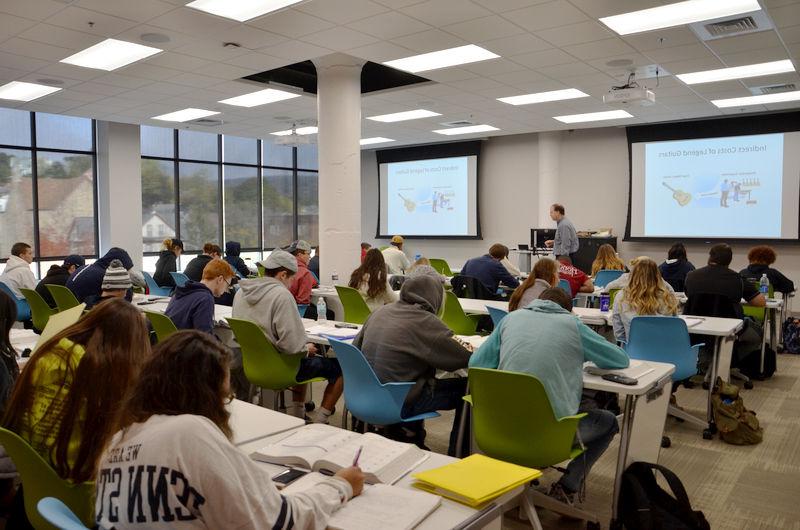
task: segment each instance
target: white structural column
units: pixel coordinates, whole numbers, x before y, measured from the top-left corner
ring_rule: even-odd
[[[143,249],[141,216],[142,212],[140,142],[140,127],[136,125],[97,121],[98,209],[99,241],[100,245],[98,252],[101,256],[112,247],[122,247],[130,254],[136,269],[141,270]]]
[[[554,203],[559,201],[560,153],[562,137],[562,131],[540,132],[538,138],[538,160],[539,168],[538,191],[538,227],[543,228],[550,227],[554,224],[549,215],[550,206]]]
[[[361,234],[361,163],[360,147],[361,125],[361,74],[363,61],[341,54],[333,54],[314,61],[317,71],[319,182],[319,209],[320,279],[323,284],[330,283],[334,271],[339,277],[338,283],[345,283],[353,269],[359,265]]]

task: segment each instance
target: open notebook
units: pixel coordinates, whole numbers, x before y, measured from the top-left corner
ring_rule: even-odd
[[[634,379],[638,379],[646,374],[653,372],[652,366],[641,360],[631,359],[628,367],[623,369],[604,369],[598,368],[593,362],[586,362],[584,365],[584,370],[589,374],[601,376],[607,374],[620,374]]]
[[[358,448],[363,446],[358,463],[368,483],[393,484],[429,457],[426,453],[414,445],[390,440],[373,433],[359,434],[323,424],[310,424],[295,430],[279,441],[265,446],[251,454],[252,459],[270,463],[301,467],[317,471],[321,470],[334,473],[343,468],[351,466]]]
[[[334,530],[409,530],[415,527],[441,504],[441,498],[435,495],[383,484],[366,485],[361,495],[352,499],[332,516],[328,523],[328,528]],[[291,484],[281,491],[283,495],[298,493],[328,478],[318,473],[310,473]]]

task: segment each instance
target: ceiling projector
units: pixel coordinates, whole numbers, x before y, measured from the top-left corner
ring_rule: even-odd
[[[604,103],[612,105],[625,106],[650,106],[655,104],[655,92],[646,88],[630,87],[628,88],[611,89],[608,93],[603,96]]]

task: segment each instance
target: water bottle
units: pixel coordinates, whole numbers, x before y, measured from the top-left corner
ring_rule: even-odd
[[[609,292],[601,292],[600,297],[600,308],[601,312],[608,312],[610,309],[610,296]]]
[[[760,279],[759,284],[759,290],[761,294],[765,297],[769,296],[768,295],[769,287],[769,281],[765,272]]]
[[[334,270],[331,275],[331,283],[335,285],[338,281],[339,279],[337,272]]]
[[[319,296],[316,306],[317,310],[317,321],[327,321],[327,307],[324,296]]]
[[[418,253],[414,255],[416,256],[414,257],[415,261],[418,261],[422,256],[422,254]]]

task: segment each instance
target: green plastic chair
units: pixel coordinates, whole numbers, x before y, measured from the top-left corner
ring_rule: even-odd
[[[52,309],[39,293],[34,290],[25,288],[20,288],[20,291],[28,302],[31,309],[31,317],[34,328],[40,331],[43,330],[52,314],[56,313],[56,311]]]
[[[256,262],[257,270],[257,277],[264,277],[266,269],[265,268],[260,262]]]
[[[617,295],[621,290],[622,289],[617,288],[616,289],[612,289],[609,291],[610,301],[610,307],[613,308],[614,301]]]
[[[441,317],[442,321],[457,335],[474,335],[481,315],[466,314],[460,304],[457,297],[453,291],[444,291],[445,295]]]
[[[752,318],[763,325],[765,318],[766,308],[762,307],[758,307],[752,306],[748,304],[742,304],[743,311],[744,315]],[[770,284],[768,290],[768,297],[773,299],[774,295],[774,289],[772,284]],[[756,289],[760,288],[758,282],[754,282]],[[767,333],[767,329],[763,332]]]
[[[468,374],[470,394],[464,398],[471,406],[474,439],[481,451],[490,457],[528,467],[543,469],[577,457],[583,453],[583,448],[575,445],[575,437],[579,422],[584,413],[557,419],[554,413],[543,384],[535,377],[528,374],[481,368],[470,368]],[[539,506],[561,514],[579,518],[594,523],[599,529],[599,519],[594,515],[561,502],[535,490],[529,485],[520,501],[535,528],[542,528],[534,506]]]
[[[169,317],[164,314],[150,311],[143,311],[154,329],[158,343],[164,340],[172,334],[178,331],[178,329]]]
[[[358,290],[348,287],[336,285],[335,287],[341,302],[344,309],[344,314],[343,321],[354,324],[364,324],[371,312],[361,294]]]
[[[283,391],[295,385],[304,384],[326,380],[320,377],[299,381],[296,378],[300,363],[305,354],[301,353],[289,355],[280,353],[258,325],[251,321],[242,319],[226,318],[242,351],[242,359],[245,375],[250,383],[254,386],[274,391],[275,395],[273,406],[274,410],[278,410]]]
[[[454,274],[450,268],[446,260],[438,258],[429,258],[430,266],[438,272],[443,275],[449,278],[454,276]]]
[[[80,304],[80,303],[71,290],[64,286],[55,284],[46,284],[46,287],[51,294],[56,304],[59,313],[60,312],[75,307]]]
[[[24,440],[16,434],[4,428],[0,428],[0,443],[12,459],[22,480],[25,512],[32,526],[38,530],[58,530],[58,528],[45,520],[38,512],[37,505],[40,499],[47,497],[54,497],[61,500],[87,527],[94,527],[94,504],[95,486],[93,482],[74,484],[60,478],[53,468]]]

